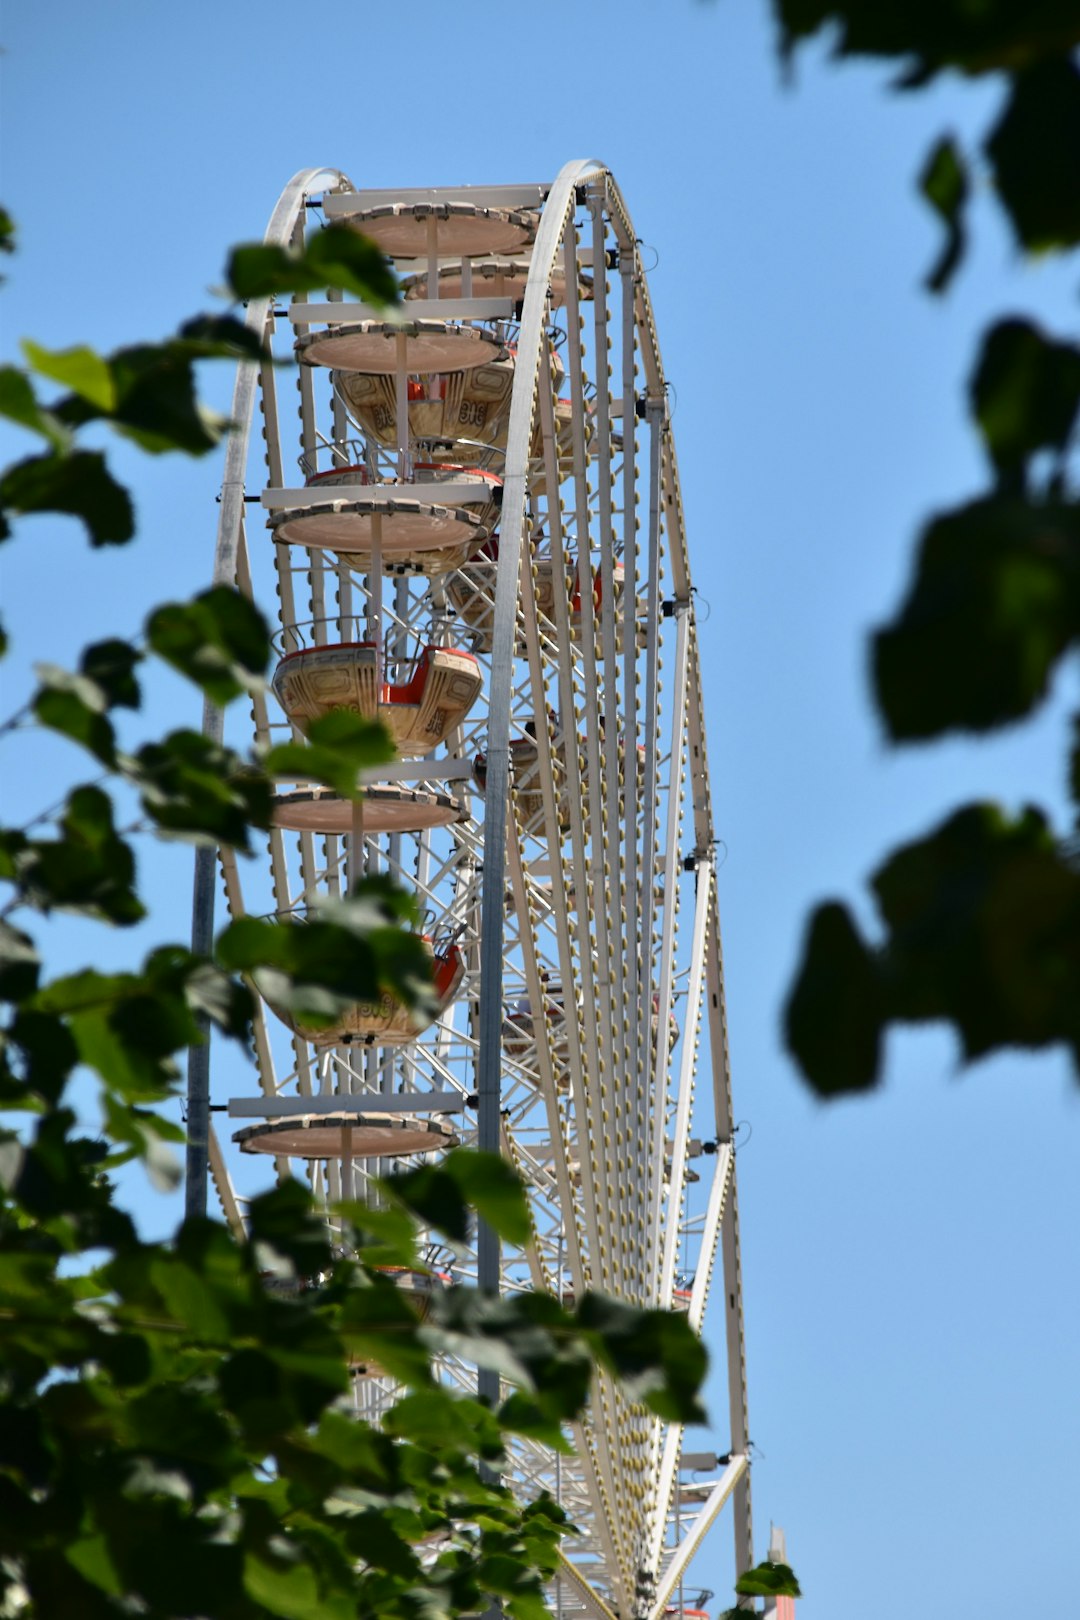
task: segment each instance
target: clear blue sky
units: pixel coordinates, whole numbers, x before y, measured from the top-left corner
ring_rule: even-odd
[[[1076,697],[1071,669],[1041,721],[992,741],[891,753],[873,720],[864,673],[866,632],[897,603],[919,520],[981,488],[985,471],[963,407],[975,333],[991,313],[1024,309],[1065,330],[1075,321],[1075,266],[1021,266],[985,194],[975,201],[976,255],[944,302],[918,290],[939,238],[913,184],[925,147],[946,127],[971,141],[994,109],[994,92],[956,82],[910,98],[889,92],[885,70],[835,67],[815,48],[784,88],[763,0],[599,0],[339,9],[119,0],[38,0],[7,8],[3,63],[3,190],[22,232],[6,295],[4,352],[26,333],[55,346],[86,339],[101,348],[163,333],[209,302],[230,242],[259,236],[282,185],[302,166],[332,164],[366,186],[551,179],[569,156],[601,156],[613,169],[656,264],[650,278],[668,374],[701,610],[713,782],[726,859],[720,873],[737,1111],[753,1128],[740,1157],[755,1503],[761,1552],[771,1518],[784,1525],[806,1593],[803,1620],[908,1620],[915,1613],[1011,1620],[1024,1604],[1066,1604],[1075,1585],[1080,1095],[1062,1058],[1005,1057],[960,1076],[953,1041],[938,1030],[893,1039],[885,1089],[872,1099],[820,1108],[806,1094],[781,1048],[778,1014],[808,906],[827,892],[854,896],[887,847],[928,827],[960,797],[1042,798],[1063,813],[1064,714]],[[4,682],[4,714],[18,704],[30,658],[69,660],[87,637],[133,631],[151,602],[199,588],[210,573],[218,464],[120,458],[139,495],[138,547],[92,558],[74,524],[32,520],[4,557],[4,617],[17,642]],[[27,815],[51,801],[62,749],[33,739],[5,767],[5,797]],[[146,855],[162,938],[185,934],[189,857]],[[126,960],[133,945],[63,924],[58,961]],[[694,1568],[725,1596],[729,1532],[725,1521]],[[163,683],[150,719],[197,724],[197,708]],[[146,1195],[145,1219],[164,1229],[173,1208]]]

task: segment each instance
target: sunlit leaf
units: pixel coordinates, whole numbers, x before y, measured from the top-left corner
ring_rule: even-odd
[[[735,1585],[736,1593],[743,1596],[787,1596],[798,1598],[802,1596],[801,1589],[792,1569],[786,1563],[764,1562],[740,1575]]]
[[[24,339],[21,346],[28,363],[34,370],[78,394],[106,413],[112,411],[116,403],[116,389],[109,363],[88,346],[79,346],[60,351],[51,351],[28,339]]]

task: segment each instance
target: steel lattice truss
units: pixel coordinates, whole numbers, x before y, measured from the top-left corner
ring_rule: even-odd
[[[229,913],[295,914],[344,891],[354,870],[388,871],[416,895],[429,937],[459,954],[461,987],[439,1020],[407,1045],[309,1042],[262,1007],[255,1024],[258,1076],[266,1113],[378,1101],[398,1120],[444,1121],[461,1141],[478,1141],[485,1072],[498,1080],[497,1139],[529,1188],[535,1230],[526,1248],[501,1253],[501,1289],[546,1288],[570,1301],[589,1287],[639,1305],[683,1308],[700,1329],[719,1257],[723,1275],[710,1343],[727,1355],[730,1426],[709,1488],[680,1484],[681,1431],[631,1403],[603,1371],[570,1458],[521,1442],[513,1460],[518,1490],[556,1494],[584,1534],[567,1545],[559,1612],[659,1618],[716,1513],[732,1498],[737,1566],[752,1564],[738,1231],[722,965],[698,650],[677,468],[653,316],[632,225],[612,176],[597,162],[573,162],[550,185],[359,193],[339,171],[302,172],[282,194],[267,240],[300,243],[318,205],[324,219],[379,219],[396,209],[425,230],[425,251],[405,264],[408,326],[384,338],[396,361],[374,380],[339,363],[241,369],[221,512],[216,578],[235,581],[281,621],[281,651],[376,642],[386,682],[408,683],[425,648],[466,648],[478,662],[481,694],[434,750],[374,773],[380,783],[455,803],[445,824],[379,831],[274,828],[265,866],[252,872],[225,851],[220,862]],[[338,470],[317,500],[372,517],[407,498],[447,508],[469,540],[455,566],[294,542],[280,516],[310,513],[311,478]],[[380,317],[332,292],[327,302],[252,306],[248,321],[285,359]],[[465,371],[421,372],[414,357],[437,328],[482,339],[511,380],[488,412]],[[523,249],[464,260],[438,243],[458,217],[530,221]],[[462,476],[424,484],[416,467],[452,455],[438,435],[456,410],[453,464],[501,479],[501,515],[460,516],[477,492]],[[335,1156],[303,1165],[329,1203],[387,1169],[387,1159]],[[211,1169],[227,1218],[242,1228],[233,1149],[211,1137]],[[261,743],[302,735],[271,696],[253,701],[254,734]],[[375,1416],[393,1388],[377,1376],[357,1381],[358,1404]],[[475,1278],[478,1259],[430,1247],[431,1265]],[[264,465],[246,464],[255,404],[261,417]],[[443,1376],[472,1390],[476,1371],[448,1360]]]

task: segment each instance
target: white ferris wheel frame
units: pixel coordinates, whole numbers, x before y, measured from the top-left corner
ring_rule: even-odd
[[[562,1557],[559,1612],[661,1620],[716,1515],[732,1499],[736,1567],[753,1565],[749,1453],[732,1103],[705,729],[687,548],[666,388],[649,295],[630,218],[611,173],[598,160],[575,160],[549,186],[467,187],[362,195],[542,207],[517,321],[516,364],[507,432],[487,689],[485,798],[488,806],[511,804],[514,707],[523,693],[559,690],[573,715],[586,676],[604,700],[583,741],[538,751],[538,785],[552,848],[560,826],[571,849],[560,884],[553,854],[546,929],[552,957],[537,950],[535,848],[500,814],[485,816],[463,892],[479,893],[479,926],[473,977],[472,1094],[436,1089],[452,1080],[448,1033],[432,1051],[428,1098],[412,1108],[475,1110],[475,1145],[507,1155],[524,1171],[538,1210],[537,1238],[512,1277],[493,1233],[480,1223],[474,1276],[481,1287],[551,1285],[578,1291],[590,1287],[670,1309],[688,1217],[683,1190],[689,1168],[700,1013],[706,1013],[712,1121],[709,1188],[693,1223],[698,1265],[686,1301],[690,1323],[700,1330],[717,1253],[721,1257],[730,1444],[707,1496],[685,1513],[679,1483],[682,1428],[634,1415],[609,1377],[598,1372],[591,1419],[574,1427],[580,1469],[558,1468],[568,1498],[590,1523],[587,1548]],[[506,1005],[503,976],[509,948],[534,1010],[550,1002],[548,960],[579,964],[580,1016],[566,1018],[570,1103],[562,1098],[551,1040],[537,1036],[534,1081],[554,1121],[573,1109],[576,1161],[552,1128],[550,1158],[542,1161],[504,1112]],[[248,361],[237,370],[212,579],[254,594],[247,535],[248,469],[255,404],[262,403],[269,484],[286,494],[275,368]],[[210,1042],[190,1054],[188,1209],[206,1210],[207,1163],[228,1222],[240,1233],[244,1223],[225,1148],[210,1124]],[[540,636],[530,555],[539,436],[546,490],[575,489],[569,515],[560,499],[542,501],[553,579],[570,566],[561,530],[577,532],[584,671],[575,667],[569,601],[554,591],[554,634]],[[356,210],[357,194],[344,172],[312,169],[297,173],[277,202],[264,240],[284,246],[302,241],[314,198],[332,219]],[[590,948],[583,956],[571,910],[582,910],[606,808],[597,795],[616,780],[634,829],[618,850],[618,891],[590,914]],[[644,548],[635,534],[636,454],[622,453],[622,607],[617,607],[612,542],[600,545],[597,607],[588,535],[618,528],[613,422],[620,420],[624,446],[632,417],[649,437]],[[590,420],[585,418],[578,288],[582,264],[591,267],[594,355],[609,351],[607,269],[618,269],[620,400],[611,397],[606,367],[597,360]],[[564,285],[567,364],[574,408],[571,475],[564,472],[551,390],[542,383],[550,351],[552,278],[561,271]],[[195,949],[210,950],[219,863],[231,912],[245,909],[235,854],[200,850],[196,858],[192,930]],[[673,1017],[677,959],[675,898],[657,891],[657,872],[666,886],[681,872],[694,878],[693,916],[679,995],[688,1013],[677,1067],[664,1036]],[[269,1118],[284,1110],[267,1021],[259,1014],[254,1033],[263,1097],[231,1111]],[[624,1158],[606,1156],[603,1139],[645,1096],[663,1099]],[[552,1487],[552,1458],[526,1444],[514,1462],[523,1491]],[[431,300],[431,278],[415,314],[482,320],[485,300]],[[674,679],[662,714],[659,693],[662,617],[674,620]],[[269,350],[281,312],[265,298],[250,304],[245,322]],[[312,1093],[310,1053],[294,1034],[295,1078],[307,1111],[331,1106]],[[295,330],[335,318],[341,306],[294,303],[289,313]],[[282,623],[297,624],[291,576],[277,546]],[[620,1271],[615,1237],[637,1221],[637,1259]],[[274,894],[290,892],[280,838],[270,840]],[[560,1213],[557,1267],[543,1226],[540,1205]],[[301,414],[306,435],[315,413],[311,378],[301,371]],[[207,703],[203,729],[221,739],[223,715]],[[269,735],[268,701],[254,699],[256,733]],[[659,809],[666,721],[668,811]],[[366,1094],[365,1106],[394,1111],[395,1097]],[[480,1372],[480,1393],[498,1398],[498,1377]],[[626,918],[637,919],[640,949],[626,948]],[[594,462],[599,487],[591,514],[586,473]],[[644,582],[644,647],[639,646],[639,578]],[[588,223],[589,247],[578,246],[578,214]],[[463,775],[441,760],[428,777]],[[646,1505],[627,1509],[626,1492],[640,1489]],[[508,945],[507,912],[518,919],[516,940]],[[683,836],[683,791],[689,795],[689,826]],[[373,314],[350,302],[349,318]],[[335,400],[335,434],[345,427]]]

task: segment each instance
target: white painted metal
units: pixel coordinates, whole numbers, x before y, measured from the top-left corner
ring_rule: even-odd
[[[462,1111],[467,1105],[467,1099],[459,1092],[442,1093],[426,1091],[386,1095],[358,1096],[350,1103],[335,1095],[318,1095],[302,1099],[278,1097],[268,1098],[231,1098],[227,1105],[228,1115],[234,1118],[258,1118],[301,1117],[323,1113],[436,1113]]]
[[[396,315],[382,306],[370,306],[360,302],[294,303],[289,310],[289,317],[296,324],[331,324],[366,320],[393,321],[403,317],[410,322],[427,319],[448,319],[456,322],[471,321],[510,320],[515,316],[516,302],[508,297],[411,300],[405,308],[404,317]]]
[[[461,265],[462,298],[410,302],[408,317],[496,323],[517,354],[506,436],[482,449],[483,422],[466,423],[471,459],[504,482],[496,562],[489,549],[454,574],[386,574],[377,559],[316,554],[244,530],[248,406],[241,396],[216,568],[280,617],[282,652],[319,640],[377,642],[389,681],[420,645],[472,646],[483,673],[483,698],[435,754],[363,772],[363,780],[465,792],[468,819],[418,833],[320,835],[271,830],[262,874],[221,855],[230,913],[295,915],[343,892],[355,871],[388,872],[415,892],[429,934],[456,941],[466,969],[459,997],[432,1028],[400,1051],[352,1045],[317,1051],[258,1012],[255,1027],[260,1096],[231,1100],[234,1118],[383,1113],[452,1113],[457,1135],[507,1154],[526,1180],[535,1232],[522,1251],[482,1241],[460,1261],[460,1273],[509,1291],[546,1286],[574,1301],[590,1286],[647,1307],[682,1299],[700,1324],[717,1255],[722,1257],[730,1432],[718,1437],[733,1459],[703,1505],[676,1492],[682,1433],[630,1402],[609,1375],[598,1371],[590,1413],[574,1428],[575,1458],[558,1457],[529,1442],[516,1447],[509,1477],[522,1494],[552,1490],[583,1533],[567,1549],[553,1596],[559,1613],[614,1620],[657,1618],[713,1519],[733,1495],[737,1564],[752,1562],[733,1131],[702,700],[686,540],[663,370],[632,224],[612,176],[595,159],[569,163],[551,185],[357,193],[337,170],[299,176],[275,211],[272,240],[299,242],[312,200],[332,219],[392,201],[540,207],[522,300],[473,299],[470,263]],[[258,377],[266,462],[255,481],[263,513],[328,502],[332,491],[290,484],[290,458],[366,468],[370,483],[333,487],[332,501],[392,502],[412,493],[447,506],[476,501],[476,483],[409,484],[412,460],[455,459],[453,449],[412,445],[405,366],[398,365],[386,449],[365,437],[322,369],[265,366]],[[328,303],[295,301],[283,323],[265,301],[248,320],[287,359],[294,333],[365,313],[333,292]],[[319,1197],[364,1190],[380,1166],[349,1158],[305,1168]],[[255,695],[253,720],[260,745],[296,735],[265,695]],[[228,1177],[229,1146],[214,1148],[214,1180],[234,1227],[243,1205]],[[431,281],[437,239],[428,229],[428,255],[410,263]],[[364,1394],[371,1414],[393,1391],[377,1379]],[[299,385],[300,433],[289,443],[292,381]],[[468,1388],[468,1369],[448,1359],[447,1380]],[[484,755],[484,797],[471,787],[475,756]]]

